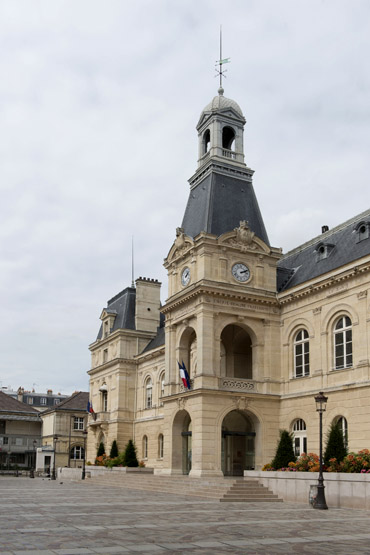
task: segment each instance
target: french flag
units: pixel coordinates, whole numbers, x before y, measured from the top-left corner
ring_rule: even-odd
[[[94,412],[93,408],[92,403],[91,404],[89,400],[88,402],[87,407],[87,412],[91,414],[94,414]]]
[[[189,390],[191,389],[191,387],[189,375],[186,369],[184,362],[182,360],[182,364],[180,365],[179,361],[178,364],[180,372],[180,376],[182,380],[184,387]]]

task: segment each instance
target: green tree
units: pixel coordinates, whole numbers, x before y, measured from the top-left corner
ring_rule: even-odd
[[[138,467],[139,465],[136,454],[136,448],[132,440],[129,440],[126,446],[124,454],[124,466],[131,467]]]
[[[115,440],[113,440],[110,452],[110,458],[115,458],[117,457],[119,452],[118,449],[117,441]]]
[[[97,457],[102,456],[104,453],[105,455],[105,450],[104,443],[102,442],[100,442],[97,452]]]
[[[347,448],[345,444],[344,439],[343,433],[338,424],[338,423],[333,422],[330,427],[329,431],[327,435],[327,441],[325,450],[324,455],[324,463],[327,467],[329,464],[329,459],[335,458],[339,464],[344,459],[347,454]]]
[[[277,470],[279,469],[288,467],[289,462],[296,462],[296,457],[293,448],[293,435],[286,430],[280,430],[280,437],[277,448],[275,456],[271,464],[273,468]]]

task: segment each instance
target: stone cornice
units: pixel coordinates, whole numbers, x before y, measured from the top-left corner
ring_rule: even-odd
[[[141,338],[150,340],[154,338],[156,334],[155,332],[144,331],[138,330],[122,329],[118,329],[113,332],[106,337],[99,339],[95,341],[89,345],[89,350],[92,351],[98,347],[102,347],[108,344],[112,341],[116,340],[123,336],[123,337],[127,336],[133,338],[131,339],[136,339]]]
[[[250,392],[246,393],[245,391],[237,392],[239,391],[230,391],[215,389],[200,388],[180,393],[176,393],[162,398],[163,403],[174,401],[182,399],[187,399],[198,396],[210,396],[233,397],[246,397],[249,399],[266,399],[267,397],[271,399],[280,400],[281,395],[268,393],[264,393]]]
[[[120,358],[115,358],[113,359],[93,368],[87,371],[88,375],[92,375],[103,370],[109,369],[113,366],[115,366],[118,364],[132,365],[136,366],[138,362],[134,359]]]
[[[261,306],[279,307],[279,303],[274,293],[270,293],[268,292],[259,294],[254,290],[245,290],[238,292],[234,289],[230,292],[230,285],[228,290],[224,289],[222,290],[217,288],[210,283],[209,284],[203,283],[201,284],[197,283],[192,286],[186,291],[182,291],[176,295],[163,306],[161,311],[165,314],[178,307],[194,299],[196,299],[204,295],[216,298],[220,298],[240,302],[251,302]]]
[[[136,355],[134,359],[140,362],[154,358],[165,354],[165,345],[161,345],[161,346],[147,352]]]

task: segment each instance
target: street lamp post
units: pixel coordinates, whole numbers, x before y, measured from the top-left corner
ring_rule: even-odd
[[[56,480],[56,443],[59,438],[57,435],[54,435],[53,438],[54,456],[53,463],[53,467],[51,479],[54,480]]]
[[[34,478],[34,473],[36,469],[36,449],[37,441],[35,440],[33,440],[33,451],[31,461],[30,478]]]
[[[326,409],[327,397],[321,391],[315,398],[316,406],[316,410],[319,414],[319,439],[320,447],[319,474],[317,490],[317,495],[315,500],[313,504],[313,508],[317,509],[326,510],[328,509],[325,498],[325,489],[322,468],[322,458],[322,415]]]
[[[85,467],[86,463],[86,441],[88,432],[87,430],[83,430],[83,436],[84,444],[83,461],[82,480],[84,480],[86,475]]]

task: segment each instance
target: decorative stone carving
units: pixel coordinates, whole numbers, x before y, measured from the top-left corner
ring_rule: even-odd
[[[186,392],[189,391],[188,389],[184,387],[183,383],[181,383],[180,386],[180,393]],[[194,388],[194,379],[190,379],[191,390],[192,389]]]
[[[319,315],[321,313],[322,309],[322,307],[320,306],[313,309],[313,314],[315,315]]]
[[[245,221],[241,221],[239,227],[234,229],[231,237],[225,238],[223,242],[239,249],[243,252],[245,252],[248,250],[255,250],[258,246],[254,239],[255,238],[255,234],[250,228],[247,221],[243,220]]]
[[[172,256],[176,254],[177,255],[181,255],[187,250],[191,247],[191,242],[190,238],[185,235],[184,230],[183,228],[179,227],[177,228],[176,229],[176,237],[174,243],[174,251]]]
[[[221,378],[221,384],[220,388],[224,390],[233,391],[248,391],[255,390],[255,383],[251,381],[243,379],[229,378]]]
[[[240,221],[240,223],[239,228],[235,228],[236,234],[236,240],[237,242],[250,247],[252,244],[255,233],[251,231],[249,227],[248,222],[244,220],[245,221]]]
[[[250,400],[249,400],[245,397],[235,397],[234,399],[235,405],[238,410],[243,410],[247,409]]]
[[[176,234],[175,245],[176,249],[180,250],[184,248],[186,243],[185,240],[185,236],[184,229],[179,227],[177,227],[176,230]]]
[[[360,291],[357,296],[359,300],[364,299],[367,297],[367,290],[363,290],[365,291]]]
[[[178,397],[180,398],[177,398],[177,402],[179,410],[184,410],[186,405],[186,399],[182,397]]]

